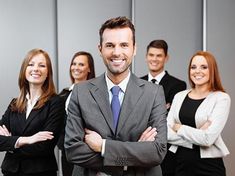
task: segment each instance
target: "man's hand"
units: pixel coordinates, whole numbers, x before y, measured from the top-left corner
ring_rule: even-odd
[[[152,128],[151,126],[149,127],[143,132],[138,141],[140,142],[143,141],[154,141],[157,134],[156,128]]]
[[[169,110],[171,106],[171,103],[167,103],[166,106],[167,110]]]
[[[97,152],[101,152],[102,148],[102,142],[103,142],[102,138],[97,132],[87,129],[85,129],[85,139],[84,139],[86,144],[94,151]]]

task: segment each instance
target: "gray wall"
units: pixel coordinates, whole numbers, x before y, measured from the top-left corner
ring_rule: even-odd
[[[58,0],[58,46],[59,82],[58,86],[60,90],[70,85],[69,72],[69,66],[71,59],[75,52],[83,50],[90,52],[94,56],[95,67],[97,75],[101,74],[105,68],[101,58],[98,52],[98,45],[99,37],[98,32],[101,25],[105,20],[111,17],[120,16],[124,16],[131,17],[130,8],[131,10],[131,1],[129,0],[91,0],[87,0],[81,4],[81,1],[75,0],[70,0],[69,3],[65,0]],[[106,8],[108,7],[114,7],[112,8]]]
[[[54,73],[57,71],[56,62],[57,64],[56,55],[56,28],[55,21],[56,17],[55,10],[55,0],[42,0],[38,1],[34,0],[0,0],[0,63],[1,61],[0,67],[1,73],[0,80],[1,84],[0,89],[0,113],[3,114],[12,98],[18,96],[18,75],[22,61],[25,56],[27,52],[33,48],[42,48],[46,50],[50,55],[52,60]],[[5,153],[1,153],[0,157],[1,159]],[[57,77],[56,73],[54,77],[55,81]]]
[[[147,73],[147,67],[145,63],[145,54],[146,46],[151,40],[159,38],[165,39],[169,45],[170,60],[167,64],[166,69],[172,74],[187,81],[187,67],[189,59],[195,51],[202,49],[202,1],[197,1],[179,0],[175,2],[168,0],[150,0],[146,1],[140,0],[85,0],[87,1],[77,0],[0,0],[0,66],[1,72],[0,79],[1,83],[0,90],[0,113],[3,114],[10,100],[18,94],[18,90],[17,83],[19,68],[26,53],[31,49],[36,47],[45,49],[50,55],[52,59],[55,79],[57,87],[59,91],[70,85],[69,74],[69,63],[74,53],[80,50],[85,50],[91,52],[95,59],[96,72],[99,76],[104,70],[103,62],[99,55],[97,47],[99,41],[98,30],[103,22],[108,18],[116,16],[123,16],[132,17],[136,27],[137,52],[132,69],[139,77]],[[226,89],[231,96],[232,100],[235,98],[235,85],[231,80],[235,72],[232,67],[235,65],[232,51],[235,51],[235,37],[234,33],[235,29],[235,0],[208,0],[207,45],[208,50],[214,53],[217,58],[223,82]],[[234,161],[235,144],[232,140],[231,135],[233,134],[234,122],[235,108],[232,103],[232,106],[229,120],[223,133],[224,139],[231,153],[225,160],[228,176],[235,176],[235,169],[232,165]]]
[[[166,69],[168,70],[170,74],[174,75],[184,80],[187,80],[187,75],[186,73],[188,61],[192,54],[196,51],[202,49],[202,1],[194,1],[182,0],[178,1],[154,0],[148,0],[147,2],[142,0],[136,0],[135,7],[135,20],[137,44],[137,55],[135,61],[134,67],[135,72],[138,76],[142,76],[148,72],[147,66],[145,61],[146,47],[149,43],[151,41],[155,39],[162,39],[166,40],[169,46],[169,51],[170,59],[166,65]]]
[[[230,95],[232,100],[232,104],[229,118],[225,128],[223,132],[223,138],[229,149],[231,154],[225,158],[225,163],[227,168],[227,172],[229,176],[235,176],[235,166],[234,168],[235,160],[235,144],[233,134],[234,136],[235,120],[235,104],[233,103],[235,99],[235,83],[234,79],[235,69],[234,70],[235,62],[234,56],[235,46],[235,0],[222,0],[224,1],[216,0],[208,0],[208,14],[207,12],[208,18],[207,43],[207,49],[213,53],[217,59],[220,71],[222,82],[226,90]]]
[[[1,114],[4,112],[10,100],[14,97],[18,95],[18,73],[23,59],[28,51],[33,48],[42,48],[46,50],[50,55],[52,59],[54,71],[58,70],[55,66],[56,62],[56,39],[55,32],[56,28],[55,23],[55,7],[54,0],[42,0],[38,1],[34,0],[16,0],[18,1],[10,0],[0,0],[0,59],[1,63],[0,66],[1,74],[0,79],[1,83],[0,92],[1,101],[0,106],[0,110]]]

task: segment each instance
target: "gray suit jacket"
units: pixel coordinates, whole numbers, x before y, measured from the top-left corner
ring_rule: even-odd
[[[97,78],[75,86],[73,90],[68,109],[68,114],[65,137],[65,149],[68,160],[75,164],[85,167],[84,175],[92,176],[101,171],[111,175],[139,175],[156,176],[161,175],[161,170],[159,165],[162,161],[166,153],[167,134],[166,117],[166,108],[164,94],[162,87],[140,79],[131,73],[131,75],[125,94],[121,109],[117,130],[115,131],[112,126],[113,122],[107,87],[104,74]],[[94,131],[101,135],[103,139],[106,139],[105,152],[104,156],[91,150],[88,145],[84,142],[84,127]],[[142,133],[148,126],[156,127],[157,131],[157,136],[154,142],[137,142]],[[123,166],[128,166],[128,170],[124,173]]]

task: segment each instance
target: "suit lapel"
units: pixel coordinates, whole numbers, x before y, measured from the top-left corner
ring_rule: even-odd
[[[170,76],[166,70],[165,73],[165,74],[159,83],[159,84],[164,86],[165,84],[166,86],[166,82],[167,84],[169,77],[170,79]]]
[[[115,132],[115,130],[113,128],[113,122],[112,113],[109,101],[109,95],[107,89],[108,89],[107,86],[105,79],[105,75],[104,74],[102,75],[90,83],[94,85],[90,90],[90,91],[92,95],[99,107],[108,125],[112,131],[114,134]]]
[[[148,74],[142,77],[141,78],[141,79],[149,81],[148,80]]]
[[[125,124],[126,120],[131,116],[131,113],[134,109],[136,104],[140,98],[143,93],[143,91],[141,87],[140,88],[141,84],[138,83],[138,81],[134,75],[131,75],[129,82],[127,86],[127,87],[124,98],[121,108],[121,112],[120,113],[118,125],[116,134],[118,134]]]
[[[26,118],[26,123],[24,129],[23,128],[23,133],[25,133],[25,130],[26,132],[28,126],[29,126],[31,122],[35,117],[36,115],[37,117],[38,112],[42,110],[40,109],[36,109],[38,110],[33,109],[30,113],[27,119]],[[37,118],[39,118],[38,116]]]

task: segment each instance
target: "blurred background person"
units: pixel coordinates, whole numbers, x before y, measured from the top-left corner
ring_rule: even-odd
[[[180,176],[187,175],[194,176],[198,175],[203,176],[226,176],[226,171],[222,158],[230,153],[228,150],[222,139],[221,134],[227,120],[229,114],[231,101],[229,95],[225,91],[221,83],[218,68],[214,56],[208,52],[199,51],[192,56],[188,68],[188,75],[190,84],[192,88],[176,94],[167,118],[168,122],[168,142],[172,144],[169,150],[176,153],[176,176]]]
[[[168,111],[169,111],[171,104],[175,94],[181,91],[186,89],[186,85],[185,81],[183,81],[169,74],[165,69],[165,65],[168,61],[169,60],[168,49],[168,45],[166,41],[164,40],[152,40],[147,47],[146,60],[147,66],[148,64],[149,73],[141,78],[148,81],[153,82],[153,83],[162,85],[164,90],[167,107]]]
[[[91,79],[95,77],[94,59],[90,53],[84,51],[80,51],[80,52],[75,53],[71,61],[69,70],[71,82],[72,82],[72,85],[68,88],[63,89],[59,95],[64,98],[66,110],[68,106],[70,97],[71,94],[70,94],[75,84],[83,82],[83,81]],[[63,130],[57,145],[58,147],[62,152],[61,159],[63,176],[79,176],[83,174],[83,169],[79,166],[75,166],[67,161],[64,150],[64,139],[65,131],[63,127]],[[64,127],[66,123],[67,115],[66,115],[64,119]]]
[[[169,74],[165,69],[165,65],[169,59],[168,49],[168,45],[166,41],[164,40],[152,40],[147,47],[146,60],[148,66],[149,72],[148,74],[140,78],[152,82],[155,84],[159,84],[163,86],[165,97],[168,112],[170,109],[170,107],[174,97],[176,93],[186,89],[186,85],[185,81],[183,81]],[[161,165],[163,176],[174,176],[175,170],[175,158],[174,153],[168,150],[166,155]],[[169,149],[169,144],[167,146]]]
[[[53,81],[53,76],[51,62],[48,53],[40,49],[34,49],[29,51],[22,63],[18,81],[20,93],[18,97],[12,100],[7,109],[0,122],[0,150],[6,152],[1,168],[4,176],[57,176],[57,162],[54,153],[54,149],[63,125],[63,118],[65,114],[63,99],[56,95],[55,88]]]

